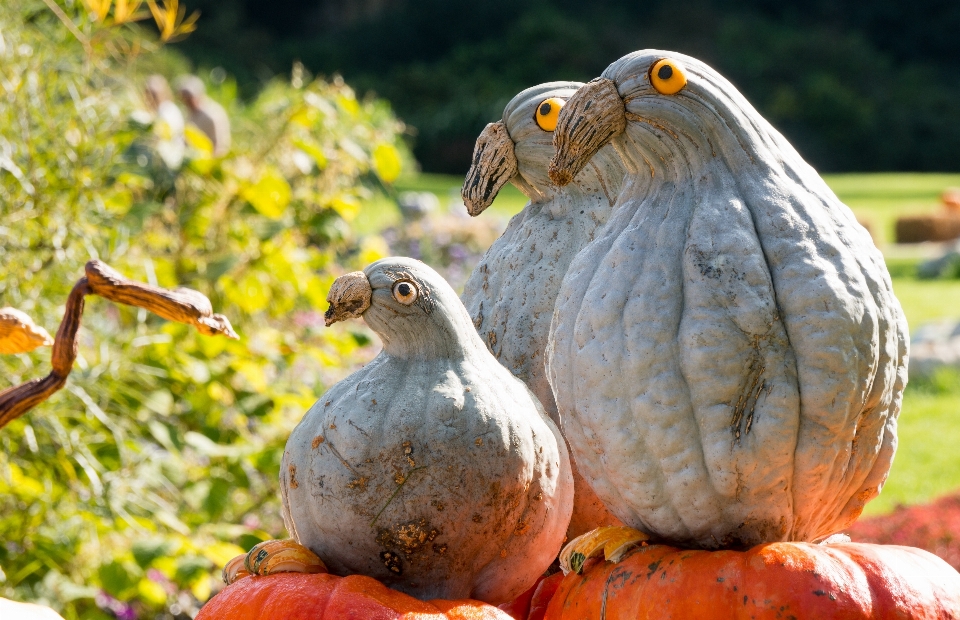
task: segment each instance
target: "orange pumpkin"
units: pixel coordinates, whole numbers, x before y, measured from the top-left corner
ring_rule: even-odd
[[[548,607],[545,620],[614,620],[720,618],[727,620],[754,619],[786,619],[907,620],[960,619],[960,573],[936,556],[916,548],[858,543],[817,544],[803,543],[768,543],[743,551],[683,550],[659,544],[639,547],[618,563],[588,560],[582,574],[570,573],[564,579]]]
[[[498,605],[499,609],[506,612],[515,620],[543,620],[548,605],[560,584],[563,578],[563,574],[558,572],[547,577],[542,576],[525,592],[512,601]]]
[[[361,576],[338,577],[330,574],[277,573],[272,575],[244,577],[224,589],[201,609],[195,620],[325,620],[510,620],[510,616],[493,606],[475,600],[436,600],[425,602],[389,588],[372,578]]]

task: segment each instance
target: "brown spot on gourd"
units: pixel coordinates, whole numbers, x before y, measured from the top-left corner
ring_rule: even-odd
[[[402,561],[398,554],[393,553],[389,551],[380,552],[380,558],[384,565],[393,573],[398,575],[402,574]]]
[[[323,436],[321,435],[317,435],[313,440],[311,444],[311,445],[313,449],[317,449],[325,440]]]
[[[480,437],[478,437],[474,442],[476,446],[482,446],[483,444],[483,439]]]
[[[439,529],[435,528],[424,517],[414,521],[394,525],[391,529],[380,529],[376,541],[382,548],[397,549],[409,560],[417,552],[427,544],[432,543],[440,533]]]
[[[355,489],[359,488],[360,490],[365,491],[368,480],[368,478],[364,477],[360,477],[352,480],[347,484],[347,488],[351,489]]]
[[[295,489],[299,487],[299,483],[296,479],[296,473],[297,469],[295,465],[291,464],[288,467],[289,480],[289,484],[291,488]]]
[[[475,513],[472,517],[472,521],[476,523],[481,523],[483,519],[481,515],[477,513]]]

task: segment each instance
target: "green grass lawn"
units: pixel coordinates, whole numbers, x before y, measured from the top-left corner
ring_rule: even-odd
[[[827,183],[854,212],[861,221],[869,225],[878,243],[887,256],[895,291],[903,307],[912,331],[924,323],[945,319],[960,319],[960,281],[916,280],[917,252],[901,246],[892,247],[894,221],[900,215],[932,212],[938,208],[940,194],[948,186],[960,186],[960,174],[891,174],[842,174],[825,176]],[[960,488],[960,374],[952,379],[958,385],[947,385],[935,390],[907,386],[899,425],[899,447],[891,474],[881,496],[867,507],[865,514],[878,514],[890,511],[897,505],[923,502]],[[463,179],[453,176],[426,174],[398,181],[397,191],[429,191],[435,193],[445,208],[464,208],[459,203],[459,189]],[[507,185],[489,210],[505,220],[523,207],[527,199],[511,185]],[[369,216],[369,226],[383,225],[383,217],[398,222],[400,213],[387,200],[364,218]]]

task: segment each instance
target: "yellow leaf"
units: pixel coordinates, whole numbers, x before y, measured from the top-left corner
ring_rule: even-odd
[[[209,137],[202,131],[194,125],[187,125],[184,129],[184,137],[188,145],[206,155],[212,155],[214,149],[213,144]]]
[[[11,478],[11,486],[9,490],[22,497],[28,499],[39,499],[45,496],[45,488],[40,482],[24,475],[21,469],[14,463],[9,463]]]
[[[270,303],[270,291],[261,280],[258,273],[249,270],[240,280],[236,281],[226,277],[222,281],[224,291],[228,298],[246,312],[252,314],[264,310]]]
[[[106,17],[110,9],[113,0],[83,0],[89,12],[96,21],[103,21]]]
[[[294,145],[312,158],[316,162],[317,168],[321,170],[325,168],[327,164],[327,158],[323,151],[318,147],[301,140],[294,140]]]
[[[348,222],[352,221],[358,213],[360,208],[360,204],[355,197],[347,195],[341,195],[334,199],[330,205],[342,218]]]
[[[291,122],[306,128],[311,128],[320,117],[320,113],[316,108],[309,106],[301,106],[291,117]]]
[[[202,555],[211,561],[217,567],[221,567],[235,557],[246,553],[246,551],[237,545],[229,542],[217,541],[205,547],[201,551]]]
[[[327,305],[326,298],[328,292],[334,280],[333,276],[320,276],[314,275],[309,278],[304,292],[311,305],[315,308],[320,309],[325,309]]]
[[[188,163],[189,168],[200,174],[205,176],[210,174],[210,173],[213,168],[214,162],[213,158],[204,156],[196,158],[190,159]]]
[[[177,567],[174,558],[166,556],[162,556],[153,560],[150,567],[157,569],[168,578],[173,579],[175,576]]]
[[[360,106],[354,96],[341,95],[337,97],[336,101],[340,108],[352,116],[356,116],[360,110]]]
[[[365,238],[361,243],[359,257],[359,262],[364,266],[374,262],[390,255],[390,250],[385,240],[379,236],[370,236]]]
[[[198,601],[203,602],[207,601],[210,597],[212,592],[210,581],[210,577],[207,575],[202,575],[198,580],[193,583],[190,588],[194,596]]]
[[[238,373],[246,382],[252,392],[262,393],[267,391],[269,386],[260,364],[248,361],[239,361],[232,364]]]
[[[375,148],[373,152],[373,166],[375,171],[382,180],[387,183],[391,183],[397,179],[401,172],[402,164],[400,156],[397,150],[392,144],[384,143],[380,143]]]
[[[271,168],[266,171],[255,184],[244,189],[241,193],[242,197],[263,215],[272,219],[277,219],[282,216],[291,198],[291,187],[285,178],[276,170]]]
[[[146,601],[154,605],[164,605],[167,601],[167,593],[161,584],[144,577],[138,584],[137,590],[140,597]]]

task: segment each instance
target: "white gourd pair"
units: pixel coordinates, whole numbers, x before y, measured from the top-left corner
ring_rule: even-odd
[[[906,324],[879,253],[866,232],[812,169],[727,81],[698,60],[650,49],[618,59],[599,78],[570,95],[571,85],[544,85],[517,95],[503,119],[482,134],[464,196],[469,209],[479,213],[505,182],[513,180],[532,200],[484,258],[463,294],[470,316],[439,276],[415,260],[387,259],[334,284],[328,320],[362,316],[385,342],[381,357],[327,392],[290,437],[281,478],[290,532],[339,572],[363,572],[416,595],[505,600],[527,586],[557,550],[572,502],[562,439],[519,383],[488,354],[473,325],[509,370],[527,380],[551,409],[554,402],[579,470],[605,505],[623,522],[667,542],[709,548],[782,540],[820,540],[850,523],[883,485],[896,447],[896,422],[906,378]],[[533,131],[539,100],[569,96],[556,127],[549,184],[543,175],[547,137]],[[484,150],[515,160],[515,167],[482,164]],[[483,529],[467,516],[476,508],[497,527]],[[582,204],[596,225],[578,219],[568,205]],[[477,452],[485,433],[495,438],[493,452]],[[445,514],[428,506],[452,500],[457,510]],[[442,535],[448,555],[431,551]]]

